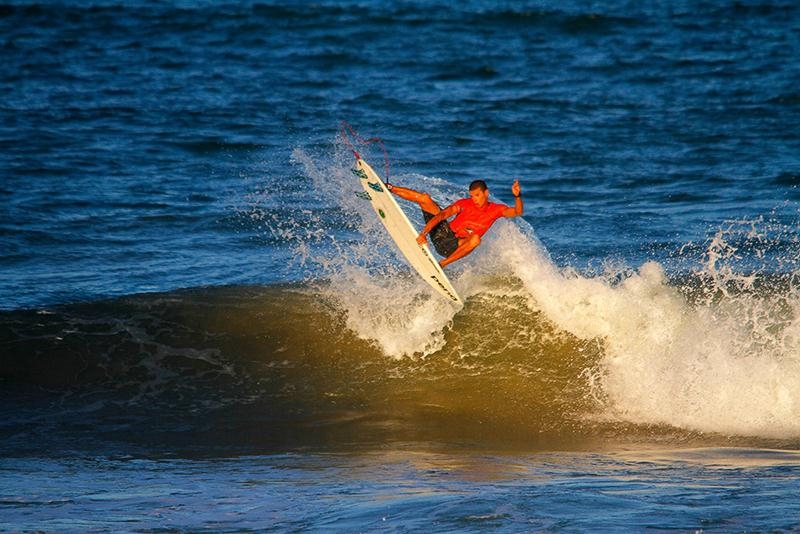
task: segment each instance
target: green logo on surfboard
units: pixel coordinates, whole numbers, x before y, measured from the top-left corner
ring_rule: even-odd
[[[362,179],[367,179],[366,173],[362,170],[353,168],[355,169],[351,169],[351,172],[356,176]]]

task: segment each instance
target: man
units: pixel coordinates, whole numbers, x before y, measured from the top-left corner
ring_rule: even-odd
[[[515,180],[511,189],[515,199],[515,207],[488,201],[489,191],[486,184],[482,179],[471,182],[469,189],[470,198],[461,199],[442,210],[429,194],[398,186],[387,184],[387,188],[398,197],[417,203],[422,209],[426,224],[417,238],[418,243],[424,244],[429,234],[437,252],[445,258],[438,263],[443,267],[466,256],[479,246],[481,238],[494,222],[501,217],[511,218],[523,215],[523,203],[521,198],[519,181]],[[453,220],[448,223],[447,219],[454,216]]]

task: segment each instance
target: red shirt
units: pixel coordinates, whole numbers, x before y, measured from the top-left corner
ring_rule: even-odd
[[[460,210],[454,219],[449,223],[452,230],[458,238],[464,238],[474,234],[482,237],[495,221],[503,216],[503,212],[509,207],[505,205],[497,203],[488,202],[480,208],[469,198],[456,201],[454,205],[459,206]]]

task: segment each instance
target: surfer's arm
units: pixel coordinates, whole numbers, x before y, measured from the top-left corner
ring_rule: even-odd
[[[425,244],[427,239],[427,235],[441,222],[457,214],[461,210],[456,204],[452,204],[431,218],[419,234],[417,241],[420,245]]]
[[[506,208],[503,212],[503,217],[510,218],[522,215],[524,211],[524,207],[523,202],[521,196],[521,190],[519,180],[515,180],[512,186],[512,193],[515,198],[515,203],[514,207],[510,207]]]

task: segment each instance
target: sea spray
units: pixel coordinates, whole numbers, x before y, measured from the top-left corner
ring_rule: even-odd
[[[301,150],[295,150],[293,157],[295,163],[301,165],[305,176],[311,181],[315,195],[326,205],[341,212],[351,233],[339,238],[335,233],[309,246],[308,239],[297,239],[296,254],[302,264],[313,264],[315,278],[327,281],[316,288],[330,304],[345,315],[347,326],[360,337],[376,343],[385,354],[394,358],[418,354],[426,355],[440,350],[444,343],[444,333],[456,311],[453,306],[439,298],[408,267],[376,218],[369,204],[355,194],[361,188],[349,169],[353,167],[353,155],[342,146],[336,146],[332,155],[316,158]],[[398,177],[404,184],[440,193],[437,187],[444,183],[418,175],[406,175]],[[412,220],[421,219],[421,215],[409,209]]]

